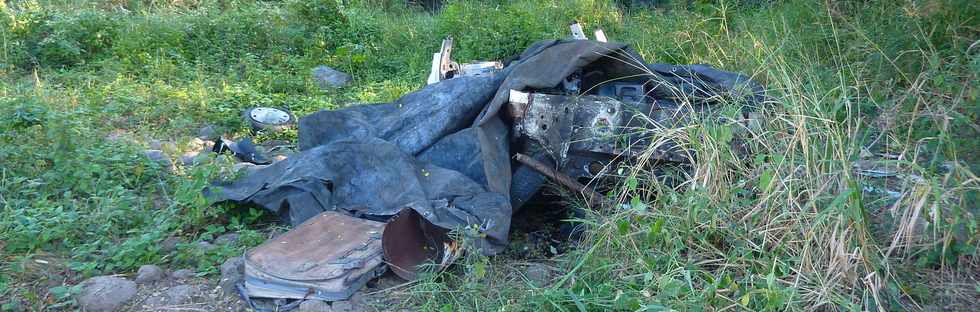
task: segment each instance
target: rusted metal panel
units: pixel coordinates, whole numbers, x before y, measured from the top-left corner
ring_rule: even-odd
[[[445,246],[450,243],[446,230],[437,227],[424,219],[413,209],[405,209],[400,213],[385,226],[385,231],[382,239],[385,258],[389,266],[395,274],[407,280],[413,280],[417,277],[419,266],[427,262],[435,262],[441,259],[445,259],[452,251],[447,254]],[[448,261],[442,261],[445,265]]]
[[[612,154],[616,152],[616,138],[621,132],[624,116],[622,103],[610,97],[588,95],[574,96],[556,95],[511,91],[508,112],[511,117],[515,119],[515,132],[537,142],[558,163],[559,167],[563,166],[568,157],[569,150]]]
[[[385,271],[381,241],[384,223],[355,218],[336,212],[324,212],[280,236],[270,240],[245,254],[245,288],[249,296],[254,297],[337,300],[346,299],[369,280]]]

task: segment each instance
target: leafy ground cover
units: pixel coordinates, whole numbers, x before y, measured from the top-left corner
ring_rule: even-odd
[[[765,86],[774,103],[759,112],[756,122],[710,120],[661,135],[696,150],[691,170],[676,170],[680,186],[658,180],[651,163],[616,170],[622,183],[607,195],[630,204],[628,209],[593,212],[581,220],[590,227],[581,243],[560,255],[534,260],[551,266],[550,282],[541,286],[526,279],[527,260],[469,255],[454,269],[392,291],[418,310],[970,310],[980,302],[977,222],[980,158],[977,79],[980,74],[980,4],[966,0],[881,1],[659,1],[651,7],[627,6],[624,1],[584,0],[524,1],[451,1],[434,13],[394,0],[333,1],[319,0],[0,1],[0,296],[4,309],[71,309],[77,282],[97,274],[129,273],[146,263],[195,268],[211,275],[223,260],[263,241],[276,220],[258,210],[230,205],[209,206],[199,192],[209,180],[228,176],[231,162],[223,157],[172,174],[142,153],[155,140],[167,142],[163,148],[178,153],[203,125],[213,125],[235,136],[248,132],[238,114],[254,105],[287,107],[298,115],[361,103],[388,101],[423,86],[432,54],[446,35],[456,38],[455,59],[506,59],[536,40],[565,37],[570,20],[604,30],[610,38],[630,43],[648,62],[703,63],[748,74]],[[323,63],[353,74],[353,86],[321,91],[310,78],[310,69]],[[205,251],[194,248],[195,243],[231,231],[243,234],[239,243]],[[744,159],[730,147],[734,136],[746,136],[753,156]],[[184,239],[175,253],[162,253],[160,242],[171,235]],[[260,134],[258,139],[292,139],[296,134]],[[868,171],[889,173],[887,177],[868,177]]]

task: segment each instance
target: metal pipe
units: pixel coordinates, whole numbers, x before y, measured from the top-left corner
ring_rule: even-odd
[[[591,206],[603,206],[606,202],[603,195],[589,188],[570,177],[531,157],[517,152],[513,157],[519,162],[526,165],[572,191],[582,194]]]

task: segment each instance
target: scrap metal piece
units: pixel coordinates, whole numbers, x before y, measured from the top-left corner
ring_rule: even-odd
[[[478,62],[459,64],[458,66],[459,68],[457,72],[453,77],[466,76],[478,76],[490,74],[498,71],[503,69],[503,63],[499,61],[478,61]]]
[[[573,120],[578,109],[580,97],[573,97],[535,93],[526,93],[511,90],[510,110],[513,116],[518,116],[514,121],[515,132],[536,142],[555,160],[559,167],[563,166],[571,143],[573,128]]]
[[[441,81],[440,76],[440,71],[441,53],[434,53],[432,59],[432,63],[430,71],[426,83],[429,84],[433,84],[437,82]]]
[[[570,149],[577,152],[593,152],[607,154],[621,154],[616,147],[616,141],[625,126],[625,115],[623,103],[613,98],[600,96],[583,96],[577,98],[579,104],[574,116],[571,139]]]
[[[385,226],[382,242],[385,259],[394,273],[403,279],[411,281],[417,278],[419,266],[427,262],[433,262],[438,259],[453,258],[452,253],[445,253],[444,249],[449,241],[446,230],[437,227],[423,218],[414,209],[404,209]]]
[[[592,95],[578,96],[570,96],[529,93],[511,90],[508,108],[509,115],[515,120],[515,133],[525,136],[539,143],[545,151],[550,154],[560,167],[564,166],[569,150],[610,154],[617,154],[615,143],[625,120],[622,103],[612,98]]]
[[[430,73],[427,79],[427,84],[432,84],[444,80],[462,76],[477,76],[489,74],[503,69],[503,63],[499,61],[480,61],[462,64],[452,61],[451,56],[453,41],[453,37],[448,37],[442,41],[441,47],[439,52],[433,54],[432,64]]]
[[[381,239],[384,228],[384,223],[351,217],[338,212],[328,211],[314,217],[282,235],[270,240],[245,254],[245,290],[250,297],[301,299],[313,299],[330,301],[347,299],[371,279],[385,272]]]
[[[606,36],[603,30],[601,29],[597,29],[594,33],[597,42],[606,42],[608,41]]]
[[[439,54],[440,58],[439,69],[439,77],[441,81],[448,78],[449,73],[458,70],[458,64],[457,64],[451,60],[451,54],[453,45],[453,41],[452,37],[448,37],[442,41],[441,48]]]
[[[640,103],[645,101],[645,91],[642,83],[622,82],[603,83],[598,89],[597,95],[612,97],[624,102]]]
[[[571,34],[572,35],[572,39],[579,40],[588,40],[588,38],[585,34],[581,25],[576,21],[573,22],[573,23],[569,25]]]
[[[263,153],[259,152],[255,145],[250,138],[245,138],[236,142],[225,138],[221,137],[212,148],[212,151],[218,154],[221,154],[229,150],[235,157],[244,162],[252,163],[258,165],[265,165],[273,163]]]

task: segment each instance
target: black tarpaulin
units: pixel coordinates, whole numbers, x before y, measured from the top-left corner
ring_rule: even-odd
[[[501,71],[489,76],[454,78],[429,85],[389,103],[354,106],[342,109],[321,111],[302,118],[299,125],[299,153],[230,183],[218,183],[206,192],[214,201],[233,201],[254,204],[276,213],[285,221],[295,225],[323,211],[342,211],[355,216],[383,220],[406,208],[413,209],[430,222],[445,229],[470,228],[486,254],[498,253],[507,243],[512,212],[540,187],[545,178],[529,169],[512,165],[511,158],[515,143],[510,122],[501,112],[511,90],[547,90],[555,88],[571,73],[585,73],[583,91],[606,81],[630,79],[649,84],[669,84],[676,90],[729,90],[749,80],[743,76],[715,70],[707,66],[648,65],[624,44],[580,40],[570,41],[549,40],[534,44]],[[660,94],[667,101],[677,94]]]

